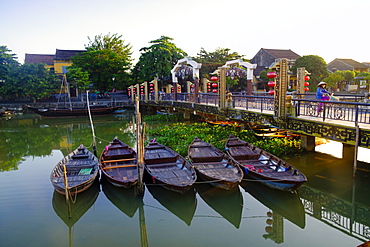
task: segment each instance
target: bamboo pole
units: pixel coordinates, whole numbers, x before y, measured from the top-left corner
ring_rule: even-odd
[[[94,128],[91,114],[89,102],[89,90],[85,91],[87,92],[87,105],[89,117],[92,131],[93,141],[93,152],[96,157],[97,155],[96,144],[96,140]]]
[[[136,112],[136,126],[137,146],[137,160],[138,186],[137,195],[141,197],[144,193],[143,178],[141,175],[144,168],[144,137],[143,128],[141,120],[141,117],[138,97],[137,96],[135,100]]]
[[[143,202],[141,202],[139,208],[139,215],[140,227],[141,245],[143,247],[147,247],[148,245],[148,238],[146,228],[145,218],[144,207]]]
[[[66,165],[63,165],[64,184],[65,188],[65,194],[66,200],[68,211],[68,217],[71,218],[71,211],[69,197],[69,192],[68,187],[69,187],[68,183],[67,172]]]

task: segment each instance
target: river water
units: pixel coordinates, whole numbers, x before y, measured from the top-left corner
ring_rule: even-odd
[[[287,160],[293,165],[302,170],[309,179],[295,194],[271,190],[254,182],[244,181],[236,191],[222,191],[204,184],[197,184],[193,190],[183,196],[154,186],[146,186],[143,200],[134,199],[132,190],[118,189],[106,183],[96,183],[87,191],[77,195],[72,204],[72,218],[68,218],[65,198],[54,191],[49,179],[50,173],[55,164],[81,143],[89,147],[92,141],[89,118],[72,118],[42,119],[32,114],[7,120],[2,119],[0,123],[0,246],[111,246],[310,246],[357,246],[370,239],[370,229],[369,170],[368,163],[358,162],[358,171],[354,180],[352,176],[353,160],[340,158],[341,146],[334,143],[317,147],[317,152],[312,152]],[[97,149],[102,150],[115,136],[132,146],[136,146],[131,114],[117,116],[93,117],[98,142]],[[365,161],[369,150],[361,150],[359,157]]]

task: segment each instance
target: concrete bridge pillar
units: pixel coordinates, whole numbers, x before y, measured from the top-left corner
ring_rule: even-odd
[[[354,162],[355,156],[355,148],[357,148],[353,145],[351,145],[343,143],[342,156],[343,159]]]
[[[314,151],[315,149],[315,137],[313,136],[305,135],[301,135],[301,144],[304,149],[308,151]]]
[[[185,110],[183,114],[185,120],[190,120],[191,115],[192,111]]]

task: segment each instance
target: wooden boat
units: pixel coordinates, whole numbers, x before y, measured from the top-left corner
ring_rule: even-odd
[[[241,140],[231,135],[224,146],[229,156],[242,167],[247,177],[258,180],[271,188],[287,191],[292,191],[296,189],[307,180],[306,176],[301,172],[286,162],[275,156],[247,142]]]
[[[197,178],[196,173],[194,169],[190,163],[183,157],[168,147],[153,141],[148,144],[145,148],[144,155],[144,161],[145,169],[151,178],[152,178],[153,182],[161,185],[165,188],[177,192],[183,193],[189,190],[195,182]]]
[[[119,140],[115,137],[110,144],[106,146],[101,155],[100,160],[100,167],[102,175],[106,178],[108,182],[118,187],[128,188],[132,186],[137,184],[139,177],[139,174],[142,179],[144,169],[142,168],[140,169],[140,173],[138,173],[138,169],[137,156],[136,152],[130,147],[124,143]]]
[[[28,105],[26,105],[29,110],[44,117],[58,117],[79,116],[88,116],[88,109],[87,107],[83,108],[42,108],[32,107]],[[99,105],[95,106],[90,106],[90,111],[92,115],[105,115],[114,113],[114,112],[120,108],[119,106],[109,107],[111,106],[103,105]]]
[[[238,186],[241,181],[243,177],[243,173],[241,169],[235,161],[229,157],[224,153],[215,147],[207,143],[196,137],[193,141],[189,146],[188,151],[188,155],[191,162],[194,166],[199,178],[203,180],[208,181],[213,185],[227,190],[230,190]]]
[[[50,179],[56,191],[62,194],[66,194],[65,182],[64,175],[64,166],[66,171],[67,185],[68,185],[67,189],[69,194],[79,193],[86,190],[92,185],[96,178],[99,170],[97,157],[85,147],[81,144],[78,148],[69,154],[60,161],[54,168],[51,173]]]
[[[272,125],[259,125],[250,123],[249,125],[252,131],[253,131],[257,138],[297,138],[301,136],[290,131],[284,130]]]

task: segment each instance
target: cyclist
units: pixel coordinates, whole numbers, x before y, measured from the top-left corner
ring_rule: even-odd
[[[316,94],[316,99],[319,100],[330,100],[330,98],[329,94],[330,94],[325,88],[327,84],[326,82],[320,82],[318,85],[317,91]],[[320,113],[322,109],[322,103],[319,103],[318,109],[318,113]]]

